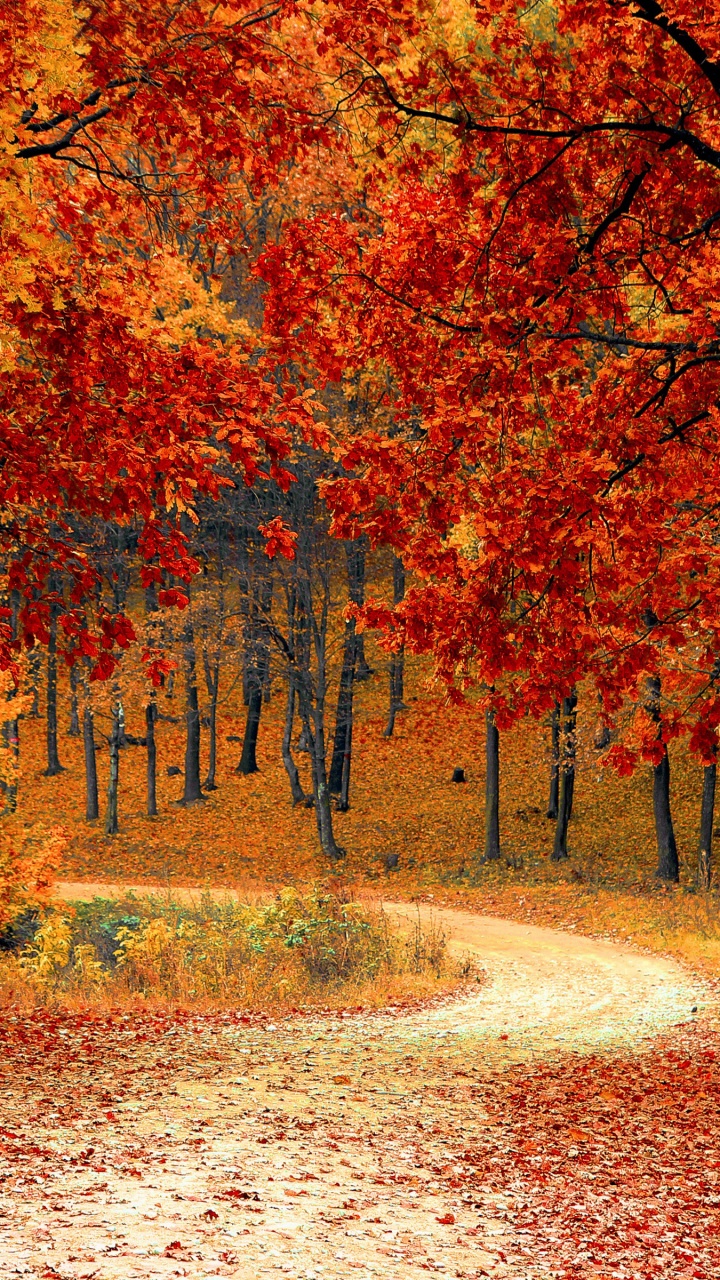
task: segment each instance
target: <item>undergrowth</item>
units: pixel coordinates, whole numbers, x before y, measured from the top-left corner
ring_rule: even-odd
[[[434,926],[403,932],[393,929],[382,911],[345,900],[341,894],[315,887],[303,892],[286,888],[271,901],[253,905],[232,901],[218,901],[205,893],[197,905],[181,904],[171,898],[128,896],[120,901],[101,898],[25,913],[8,926],[0,939],[0,1000],[5,1004],[95,1004],[115,1006],[131,1003],[257,1008],[358,1003],[374,1005],[435,993],[453,984],[462,974],[447,960],[445,935]]]

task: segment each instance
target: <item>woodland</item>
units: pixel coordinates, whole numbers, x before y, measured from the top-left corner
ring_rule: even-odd
[[[708,1277],[719,1264],[717,1087],[720,882],[714,864],[720,681],[720,16],[711,0],[5,0],[0,19],[0,1007],[4,1045],[0,1097],[0,1276],[344,1275],[344,1239],[385,1223],[369,1185],[391,1187],[404,1226],[375,1234],[348,1265],[390,1277],[425,1269],[463,1277]],[[343,1210],[324,1202],[277,1261],[265,1241],[290,1230],[263,1179],[320,1182],[333,1168]],[[87,1244],[79,1196],[118,1241],[132,1185],[149,1236],[134,1263],[131,1246]],[[210,1131],[225,1107],[241,1107],[239,1127],[203,1155],[190,1135],[198,1096]],[[282,1174],[284,1144],[304,1135],[304,1173]],[[227,1162],[252,1190],[218,1189]],[[268,1216],[230,1228],[227,1205]],[[401,1177],[392,1147],[415,1153]]]

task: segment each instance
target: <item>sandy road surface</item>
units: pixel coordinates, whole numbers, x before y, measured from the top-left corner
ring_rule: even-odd
[[[352,1274],[410,1279],[427,1271],[457,1277],[493,1276],[527,1280],[554,1275],[552,1257],[532,1256],[513,1226],[513,1149],[496,1145],[483,1173],[481,1152],[490,1132],[489,1099],[512,1064],[642,1045],[642,1038],[690,1018],[693,1005],[702,1008],[707,994],[675,962],[570,934],[447,909],[435,909],[455,951],[474,956],[490,980],[475,992],[422,1011],[245,1021],[234,1016],[169,1023],[145,1040],[129,1022],[124,1053],[117,1028],[86,1034],[85,1043],[49,1061],[47,1078],[21,1063],[2,1080],[0,1122],[12,1138],[0,1199],[0,1277],[69,1278],[288,1276],[293,1280],[332,1280]],[[67,885],[63,897],[91,897],[99,886]],[[387,903],[397,917],[413,917],[417,908]]]

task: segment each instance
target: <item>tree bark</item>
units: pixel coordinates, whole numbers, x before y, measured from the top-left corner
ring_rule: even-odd
[[[292,754],[292,734],[295,715],[296,693],[293,677],[291,672],[288,682],[288,694],[285,724],[282,742],[282,758],[289,780],[293,806],[300,804],[307,804],[307,798],[300,782],[298,769]]]
[[[704,767],[698,859],[698,886],[705,890],[709,890],[712,883],[712,846],[717,764],[713,763]]]
[[[662,739],[661,685],[660,678],[656,676],[648,679],[648,693],[647,710],[657,727],[657,737],[662,746],[662,758],[653,768],[653,806],[658,854],[657,878],[670,882],[677,882],[679,878],[679,861],[671,811],[670,792],[670,762],[666,744]]]
[[[346,545],[348,560],[349,591],[350,601],[359,606],[363,606],[365,598],[366,561],[366,539],[362,537]],[[358,633],[355,640],[355,680],[362,681],[368,679],[373,672],[366,659],[364,644],[364,633]]]
[[[186,684],[186,743],[184,777],[184,791],[180,803],[185,805],[204,799],[200,779],[200,755],[201,729],[196,672],[196,657],[192,622],[188,620],[185,630],[184,641]]]
[[[345,645],[338,693],[332,755],[329,776],[329,788],[332,795],[340,795],[342,788],[342,780],[348,746],[348,728],[352,723],[355,668],[355,623],[351,620],[346,626]]]
[[[157,706],[154,697],[145,706],[146,728],[147,774],[147,816],[157,816],[157,792],[156,788],[157,776],[157,751],[155,735],[155,726],[157,718]]]
[[[325,757],[324,727],[322,721],[322,714],[314,710],[312,714],[312,725],[308,714],[303,717],[306,724],[306,731],[308,736],[313,784],[314,803],[319,841],[323,852],[332,862],[343,858],[343,851],[336,842],[333,826],[330,791],[328,786]]]
[[[346,718],[345,729],[345,741],[342,761],[340,793],[336,805],[338,812],[347,812],[349,808],[349,797],[352,748],[353,713],[351,704]]]
[[[568,847],[567,843],[568,825],[572,814],[574,791],[576,743],[575,738],[577,697],[574,692],[563,699],[562,712],[562,747],[559,765],[559,788],[558,809],[553,850],[550,859],[556,861],[568,859]]]
[[[83,731],[86,785],[86,820],[91,821],[98,819],[99,809],[97,765],[94,735],[94,719],[92,709],[87,701],[83,713]]]
[[[124,729],[124,720],[122,704],[118,702],[113,709],[112,731],[110,737],[110,758],[108,788],[108,799],[105,824],[105,834],[109,836],[117,833],[119,828],[118,816],[119,772],[120,746]]]
[[[244,686],[247,712],[242,752],[236,771],[244,776],[258,771],[256,752],[263,701],[263,692],[268,680],[269,670],[269,654],[267,636],[267,629],[272,606],[273,584],[272,579],[266,576],[254,588],[252,613],[248,629],[250,639],[247,644]]]
[[[7,753],[8,765],[7,776],[3,781],[4,805],[3,810],[4,814],[14,814],[17,809],[17,803],[19,776],[19,756],[20,752],[19,733],[19,721],[17,713],[12,714],[12,706],[16,701],[19,690],[14,686],[8,691],[9,717],[3,724],[2,731]],[[11,594],[11,628],[13,641],[18,639],[19,595],[14,590]]]
[[[345,624],[343,659],[339,683],[332,756],[328,783],[331,794],[341,797],[342,807],[343,776],[346,771],[348,776],[346,790],[349,795],[349,780],[354,688],[358,642],[355,619],[350,617]],[[351,598],[357,572],[357,552],[354,542],[345,542],[349,591]]]
[[[551,758],[550,787],[547,811],[547,819],[557,819],[558,815],[560,770],[560,708],[557,702],[551,716]]]
[[[499,734],[492,709],[487,709],[485,717],[486,723],[486,775],[485,798],[485,842],[484,861],[494,861],[501,857],[499,825],[499,779],[500,775]]]
[[[248,698],[246,722],[241,757],[235,772],[244,775],[249,775],[258,771],[256,756],[256,751],[262,707],[262,681],[259,671],[255,667],[250,676],[248,682]]]
[[[32,700],[28,714],[30,718],[40,718],[40,686],[42,678],[42,659],[40,647],[37,642],[29,654],[30,685]]]
[[[663,755],[659,763],[654,766],[653,803],[658,852],[657,878],[676,883],[679,878],[679,862],[670,805],[670,765],[667,746],[663,743]]]
[[[203,785],[204,790],[216,790],[217,744],[217,711],[219,691],[219,682],[220,666],[219,657],[212,665],[205,654],[204,661],[206,684],[210,698],[209,715],[209,750],[208,769],[206,779]]]
[[[5,721],[2,727],[3,737],[8,754],[8,775],[3,784],[4,800],[3,813],[8,815],[16,813],[17,804],[19,773],[19,722],[17,716]]]
[[[64,770],[60,762],[58,752],[57,680],[57,629],[58,607],[54,602],[50,607],[49,634],[47,661],[47,704],[46,709],[47,731],[47,767],[43,774],[49,777],[56,776]]]
[[[387,724],[383,736],[390,737],[394,734],[395,720],[398,712],[406,709],[404,701],[404,646],[392,654],[389,670],[389,715]],[[399,605],[405,597],[406,581],[404,564],[400,558],[395,556],[393,560],[393,602],[395,606]]]
[[[71,693],[70,716],[70,723],[68,731],[68,736],[75,737],[80,737],[80,732],[78,698],[78,692],[80,680],[77,667],[74,663],[70,670],[70,683]]]

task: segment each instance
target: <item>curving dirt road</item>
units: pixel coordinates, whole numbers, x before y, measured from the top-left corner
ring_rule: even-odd
[[[488,981],[479,993],[424,1012],[395,1016],[389,1036],[394,1042],[419,1044],[434,1036],[470,1038],[476,1047],[484,1045],[483,1056],[511,1058],[548,1054],[559,1048],[583,1051],[619,1043],[628,1046],[653,1032],[686,1019],[694,1006],[702,1006],[706,998],[700,981],[690,978],[680,965],[668,958],[643,954],[626,946],[461,910],[418,904],[385,902],[382,909],[393,918],[411,924],[419,917],[425,927],[433,920],[447,935],[449,952],[461,957],[469,956],[486,973]],[[135,886],[69,882],[58,885],[58,897],[67,901],[120,896],[130,891],[141,896],[161,892],[141,885]],[[201,891],[173,888],[174,899],[196,901]],[[216,889],[217,897],[235,896],[232,890]]]
[[[288,1276],[293,1280],[343,1280],[348,1274],[409,1279],[426,1271],[453,1276],[538,1280],[554,1275],[597,1276],[589,1263],[569,1272],[553,1271],[551,1256],[534,1255],[513,1211],[513,1145],[497,1125],[495,1101],[513,1075],[557,1059],[560,1064],[602,1051],[642,1052],[642,1039],[690,1019],[693,1006],[703,1007],[707,993],[673,961],[569,934],[448,909],[434,909],[433,916],[449,934],[451,949],[474,958],[489,977],[479,990],[420,1012],[250,1020],[208,1016],[168,1023],[148,1038],[128,1023],[126,1052],[120,1052],[117,1027],[93,1033],[85,1027],[76,1053],[66,1030],[68,1050],[40,1081],[28,1057],[5,1076],[2,1125],[20,1141],[32,1137],[25,1158],[8,1166],[0,1207],[0,1277],[120,1280],[161,1276],[224,1277]],[[109,886],[64,885],[66,899],[109,895]],[[386,903],[394,917],[414,918],[418,908]],[[574,1138],[566,1138],[564,1161],[572,1160]],[[64,1080],[66,1107],[53,1101]]]

